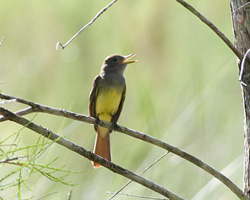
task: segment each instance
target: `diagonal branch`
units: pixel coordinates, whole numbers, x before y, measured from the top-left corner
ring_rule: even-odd
[[[195,15],[204,23],[216,33],[226,44],[234,53],[238,58],[240,60],[242,60],[243,56],[238,50],[224,34],[211,22],[206,18],[199,12],[193,7],[183,0],[175,0],[182,5]]]
[[[24,104],[29,106],[29,107],[22,110],[16,112],[15,114],[22,116],[22,115],[29,114],[33,112],[41,112],[55,115],[60,116],[66,117],[71,119],[85,122],[93,124],[95,124],[95,119],[87,116],[71,112],[61,109],[57,109],[43,105],[32,102],[19,98],[7,95],[1,94],[0,92],[0,97],[1,99],[10,100],[14,100],[19,103]],[[7,120],[6,117],[2,116],[4,117],[0,117],[0,122],[3,121]]]
[[[138,131],[133,130],[122,126],[115,126],[111,123],[99,120],[101,121],[98,125],[117,131],[130,136],[144,141],[157,146],[175,154],[192,163],[210,174],[219,180],[225,185],[236,195],[241,199],[248,199],[244,194],[232,181],[222,174],[204,162],[190,154],[183,151],[178,148],[164,142],[158,139]],[[41,112],[61,116],[80,121],[86,122],[92,124],[96,123],[96,119],[88,116],[75,113],[64,110],[52,108],[45,106],[32,102],[18,98],[6,95],[0,94],[0,98],[7,100],[16,99],[16,102],[22,103],[31,106],[34,112]],[[5,119],[11,120],[4,114]],[[1,117],[0,120],[1,122]]]
[[[79,154],[92,161],[96,162],[100,164],[106,168],[125,177],[129,178],[129,179],[142,185],[170,199],[177,200],[183,200],[182,198],[169,191],[161,186],[158,185],[138,175],[134,174],[134,173],[115,164],[83,148],[59,136],[51,131],[40,126],[30,121],[11,112],[1,107],[0,108],[0,114],[2,115],[8,120],[12,121],[28,128],[39,134],[40,134],[49,139],[54,141],[59,144]]]
[[[59,44],[62,48],[63,49],[74,39],[85,29],[93,23],[94,23],[95,20],[100,17],[101,13],[102,14],[118,0],[114,0],[102,9],[98,13],[92,20],[78,31],[65,45],[62,45],[59,41],[56,45],[56,50],[60,49],[59,48]]]
[[[32,107],[28,107],[28,108],[23,109],[16,112],[14,113],[19,116],[23,116],[34,112]],[[6,121],[7,119],[3,116],[4,117],[0,117],[0,122]]]
[[[167,152],[159,158],[152,163],[152,164],[142,171],[139,175],[141,175],[152,167],[156,164],[167,155],[169,154],[169,151]],[[111,200],[118,195],[122,193],[120,192],[125,189],[131,182],[132,184],[132,181],[130,181],[127,183],[121,188],[116,192],[112,193],[113,195],[107,200]]]

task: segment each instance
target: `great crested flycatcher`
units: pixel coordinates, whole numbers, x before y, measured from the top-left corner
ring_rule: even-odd
[[[103,120],[109,122],[115,123],[117,122],[121,112],[125,98],[126,88],[125,78],[124,78],[123,74],[128,64],[136,62],[136,60],[128,61],[129,57],[130,58],[136,55],[132,54],[127,56],[115,55],[111,55],[106,58],[103,63],[100,74],[95,77],[90,94],[89,99],[89,115],[97,120]],[[94,125],[94,128],[97,134],[95,142],[94,153],[110,161],[111,161],[110,142],[110,133],[113,131],[97,125]],[[93,166],[97,169],[100,165],[98,163],[92,162]]]

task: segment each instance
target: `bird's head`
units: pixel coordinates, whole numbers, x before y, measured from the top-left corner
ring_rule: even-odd
[[[137,54],[131,54],[127,56],[123,56],[115,54],[107,57],[104,61],[103,66],[102,64],[101,74],[114,73],[118,75],[122,75],[126,68],[128,64],[130,64],[136,62],[136,60],[128,60],[132,57],[136,55]]]

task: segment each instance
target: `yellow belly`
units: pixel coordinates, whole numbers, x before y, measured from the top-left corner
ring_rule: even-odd
[[[100,120],[108,121],[110,122],[112,117],[117,111],[118,110],[121,99],[121,97],[122,93],[115,89],[112,88],[110,89],[99,93],[96,100],[96,113],[98,116]]]

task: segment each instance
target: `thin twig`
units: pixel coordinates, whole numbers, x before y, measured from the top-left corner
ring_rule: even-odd
[[[168,154],[169,154],[169,151],[167,152],[161,156],[161,157],[156,160],[150,165],[142,171],[139,175],[141,175],[152,167],[162,159]],[[120,192],[124,189],[130,184],[133,182],[131,181],[130,181],[127,183],[121,188],[116,192],[112,193],[113,195],[108,199],[110,200],[112,199],[119,194],[120,194]]]
[[[0,41],[0,46],[1,46],[4,39],[4,37],[3,35]]]
[[[236,12],[250,4],[250,2],[248,2],[244,4],[238,8],[236,10],[232,11],[232,15],[234,15]]]
[[[134,173],[115,164],[79,146],[59,136],[53,132],[34,123],[7,110],[1,107],[0,108],[0,114],[4,116],[9,120],[19,124],[26,127],[35,132],[42,135],[47,138],[54,141],[59,144],[81,155],[90,160],[98,163],[104,167],[131,180],[140,184],[170,199],[177,200],[183,200],[182,198],[173,193],[159,185],[156,184],[138,175],[134,174]]]
[[[54,192],[50,193],[36,200],[41,200],[47,198],[47,197],[58,193],[59,192]]]
[[[1,147],[6,146],[18,146],[15,144],[0,144]]]
[[[11,100],[0,101],[0,105],[3,104],[1,105],[11,103],[15,103],[17,101],[15,99],[11,99]]]
[[[242,60],[243,56],[242,55],[238,50],[224,34],[212,23],[199,12],[193,7],[189,4],[183,0],[175,0],[182,5],[195,15],[203,22],[213,30],[226,44],[234,53],[238,58],[238,59]]]
[[[18,112],[14,113],[20,116],[26,115],[32,113],[33,111],[32,107],[27,107],[29,108],[26,108],[22,110],[16,111]]]
[[[72,194],[72,189],[70,189],[70,191],[68,193],[68,200],[71,200]]]
[[[144,199],[159,200],[169,200],[167,199],[163,198],[165,199],[153,197],[142,196],[129,194],[121,193],[119,193],[117,194],[129,197],[134,197],[140,199]],[[108,192],[106,193],[113,194],[113,192],[112,192]]]
[[[133,137],[149,143],[157,146],[173,153],[192,163],[210,174],[219,180],[224,184],[236,195],[241,199],[249,199],[245,195],[232,181],[222,174],[204,162],[194,156],[183,151],[178,148],[164,142],[158,139],[138,131],[133,130],[119,125],[115,126],[113,123],[102,121],[100,119],[99,125],[103,127],[111,129]],[[47,113],[59,116],[61,116],[80,121],[86,122],[92,124],[96,124],[96,119],[88,116],[75,113],[64,110],[52,108],[47,106],[43,106],[39,104],[22,99],[6,95],[0,94],[0,98],[8,100],[9,99],[16,99],[17,102],[32,106],[34,112],[40,112]],[[13,121],[13,119],[8,116],[1,114],[7,119]],[[92,160],[102,165],[102,160]],[[3,114],[3,108],[0,107],[0,108]],[[12,115],[12,117],[17,116],[18,115]],[[27,124],[27,120],[26,122],[25,124]],[[33,130],[36,132],[38,131]],[[20,118],[23,119],[25,118]]]
[[[14,113],[20,116],[23,116],[34,112],[35,111],[31,108],[33,107],[30,107],[23,109],[16,112]],[[4,117],[0,117],[0,122],[7,120],[4,118]]]
[[[240,73],[239,78],[240,83],[244,86],[246,87],[248,85],[242,81],[244,80],[242,80],[244,71],[245,61],[247,57],[248,53],[249,55],[250,49],[248,49],[246,53],[245,53],[241,63]]]
[[[13,157],[15,158],[11,158],[4,160],[1,161],[0,159],[0,163],[7,163],[14,160],[18,160],[20,158],[18,157]]]
[[[59,42],[57,42],[56,46],[56,50],[60,49],[59,48],[59,44],[62,48],[63,49],[74,39],[85,29],[93,23],[94,23],[95,20],[100,17],[101,13],[102,14],[118,0],[113,0],[112,2],[107,5],[107,6],[100,10],[96,16],[87,24],[78,31],[65,45],[63,45]]]

